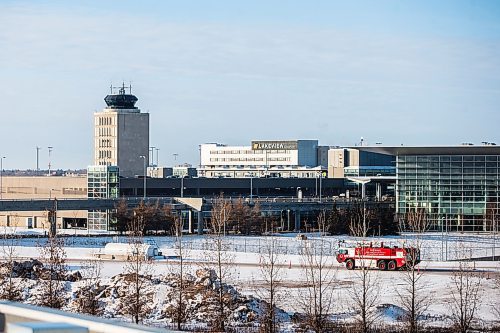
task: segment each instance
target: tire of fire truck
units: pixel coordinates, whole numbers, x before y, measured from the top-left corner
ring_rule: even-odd
[[[353,270],[355,267],[355,263],[353,259],[350,259],[346,260],[346,268],[349,270]]]
[[[395,271],[397,269],[397,265],[395,261],[393,260],[391,260],[389,261],[387,266],[388,270],[393,271]]]
[[[377,266],[379,269],[380,270],[386,270],[387,268],[387,264],[385,260],[381,260],[377,262]]]

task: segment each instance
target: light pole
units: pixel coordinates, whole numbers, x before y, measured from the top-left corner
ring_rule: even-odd
[[[445,228],[446,232],[445,245],[445,261],[448,261],[448,214],[446,214],[445,217]]]
[[[3,197],[3,159],[7,158],[5,156],[1,156],[3,157],[0,157],[0,199],[4,198]]]
[[[319,174],[319,201],[321,204],[322,198],[322,172],[320,169]]]
[[[265,173],[265,177],[268,177],[269,173],[268,155],[268,150],[265,150],[265,171],[266,169]]]
[[[143,170],[144,174],[143,175],[143,198],[145,201],[146,197],[146,163],[146,156],[142,155],[139,157],[143,159]]]
[[[39,176],[39,152],[41,148],[37,146],[36,149],[36,176]]]
[[[48,176],[52,175],[51,174],[51,154],[53,147],[51,146],[46,147],[48,148],[48,155],[49,159],[48,168]]]
[[[182,175],[181,177],[181,181],[180,196],[183,197],[184,195],[184,175]]]
[[[253,176],[251,173],[250,178],[250,201],[254,200],[253,199]]]
[[[443,261],[444,257],[444,223],[443,221],[445,217],[443,216],[442,215],[440,219],[441,229],[441,261]]]
[[[152,146],[150,148],[149,146],[150,155],[149,166],[155,166],[154,163],[154,151],[156,147]]]

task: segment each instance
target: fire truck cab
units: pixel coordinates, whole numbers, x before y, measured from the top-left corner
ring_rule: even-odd
[[[407,269],[420,263],[420,254],[419,250],[413,247],[387,246],[382,242],[378,245],[375,245],[371,242],[367,244],[357,244],[353,246],[346,246],[344,242],[339,244],[339,248],[336,255],[336,258],[339,263],[345,263],[348,270],[354,269],[357,267],[366,267],[377,268],[381,270],[388,270]]]

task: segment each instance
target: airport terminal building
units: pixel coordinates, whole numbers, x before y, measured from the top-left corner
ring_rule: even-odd
[[[500,183],[500,147],[493,145],[476,146],[470,145],[461,146],[401,147],[359,147],[360,150],[381,153],[396,156],[396,189],[397,213],[401,216],[416,208],[424,208],[431,223],[431,228],[436,231],[446,230],[465,231],[487,231],[498,230],[498,224],[500,203],[499,199]]]

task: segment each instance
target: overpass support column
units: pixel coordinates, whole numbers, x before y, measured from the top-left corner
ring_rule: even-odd
[[[381,199],[382,186],[381,183],[377,182],[376,185],[376,198],[379,202]]]
[[[198,215],[197,220],[197,229],[198,235],[202,235],[203,234],[204,222],[203,216],[203,212],[200,210],[197,215]]]
[[[189,210],[188,213],[188,227],[189,231],[188,231],[190,234],[194,232],[193,221],[192,217],[193,213],[192,210]]]
[[[296,210],[294,216],[295,214],[295,224],[294,231],[299,232],[301,229],[301,215],[299,210]]]

